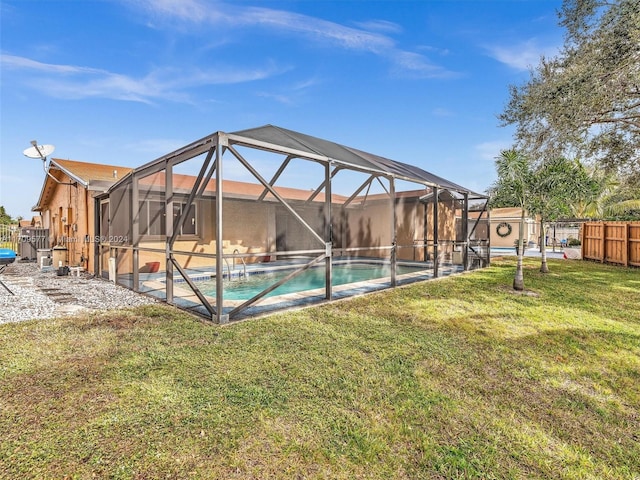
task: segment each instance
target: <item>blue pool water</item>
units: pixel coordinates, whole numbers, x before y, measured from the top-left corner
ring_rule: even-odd
[[[290,274],[292,270],[276,270],[224,281],[224,300],[248,300]],[[350,264],[348,265],[334,265],[332,273],[332,285],[335,286],[386,277],[390,277],[390,266],[375,264]],[[300,292],[312,289],[325,288],[325,270],[323,266],[310,268],[268,294],[267,297]],[[198,283],[198,287],[203,294],[215,297],[216,281],[206,281]],[[398,275],[420,271],[424,271],[425,267],[405,266],[398,265],[396,271]]]

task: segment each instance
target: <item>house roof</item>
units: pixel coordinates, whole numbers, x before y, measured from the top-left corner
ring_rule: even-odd
[[[237,198],[256,199],[264,192],[265,188],[262,184],[230,180],[223,180],[223,193]],[[192,189],[196,180],[195,176],[174,173],[172,181],[174,192],[189,193]],[[308,200],[313,192],[306,190],[294,188],[275,186],[274,189],[279,195],[287,199],[304,201]],[[165,182],[165,176],[163,172],[158,172],[142,178],[139,183],[141,187],[147,186],[151,190],[164,190],[166,185]],[[216,192],[215,180],[209,180],[203,192],[211,194]],[[333,194],[332,198],[334,202],[344,201],[348,198],[341,195]],[[325,200],[324,193],[321,192],[313,198],[319,202]],[[275,197],[269,192],[265,197],[267,199]]]
[[[50,170],[55,167],[85,186],[100,184],[109,183],[109,186],[130,172],[133,168],[118,166],[60,159],[51,159],[51,163]]]
[[[500,208],[495,208],[491,209],[490,213],[492,220],[503,219],[514,219],[518,220],[521,218],[522,212],[521,208],[517,207],[504,207]],[[525,216],[528,217],[528,214],[525,213]]]
[[[104,192],[120,178],[129,173],[132,169],[127,167],[99,164],[70,160],[52,158],[49,163],[48,172],[45,178],[38,202],[32,209],[32,211],[41,211],[48,203],[51,197],[60,184],[71,182],[88,190]]]

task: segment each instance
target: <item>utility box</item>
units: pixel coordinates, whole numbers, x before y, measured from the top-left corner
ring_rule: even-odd
[[[20,255],[22,260],[30,261],[35,261],[37,258],[37,253],[39,249],[49,249],[49,229],[26,227],[28,228],[22,228],[20,232]]]
[[[42,268],[48,266],[53,266],[52,253],[52,249],[37,249],[37,264]]]
[[[58,268],[67,264],[67,255],[68,249],[63,246],[57,246],[52,248],[53,267]]]

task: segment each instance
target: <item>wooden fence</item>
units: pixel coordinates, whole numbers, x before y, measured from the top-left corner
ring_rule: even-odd
[[[627,266],[640,266],[640,221],[633,222],[588,222],[583,224],[582,231],[582,258]]]

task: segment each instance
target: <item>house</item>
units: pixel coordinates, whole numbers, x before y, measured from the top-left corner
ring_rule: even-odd
[[[348,283],[357,283],[355,274],[362,262],[367,273],[375,266],[388,266],[389,285],[398,286],[399,267],[416,269],[420,272],[402,280],[410,282],[488,265],[489,226],[486,209],[487,198],[415,166],[279,127],[269,125],[233,133],[216,132],[135,169],[52,158],[35,211],[40,212],[53,246],[65,251],[67,264],[79,266],[129,288],[154,295],[172,304],[182,306],[221,323],[248,313],[269,292],[279,287],[276,283],[247,299],[230,299],[226,305],[221,287],[239,267],[246,278],[247,264],[262,263],[252,270],[264,276],[266,270],[293,269],[281,282],[286,282],[313,267],[325,269],[321,285],[308,286],[307,291],[323,290],[322,298],[333,298],[333,264],[348,268]],[[215,282],[215,295],[206,287],[205,294],[194,284],[203,278]]]
[[[32,210],[40,213],[38,225],[49,230],[49,246],[66,248],[67,265],[81,267],[104,276],[108,275],[107,262],[95,254],[98,243],[111,243],[109,239],[130,233],[122,231],[114,215],[109,214],[108,202],[97,199],[130,173],[132,168],[53,158],[38,201]],[[264,187],[257,183],[224,180],[224,187],[229,199],[226,209],[232,217],[240,212],[245,216],[253,216],[250,222],[229,226],[228,238],[242,238],[242,242],[234,240],[224,240],[224,252],[230,253],[237,249],[240,254],[252,250],[266,251],[287,249],[285,245],[275,245],[283,240],[282,227],[277,225],[278,210],[272,202],[266,202],[263,208],[252,207],[247,211],[247,202],[254,202],[264,192]],[[164,174],[154,174],[142,180],[147,192],[140,200],[139,224],[141,239],[146,248],[164,249],[164,237],[158,234],[165,229],[162,194],[166,188]],[[214,181],[208,181],[202,200],[194,206],[181,230],[178,243],[180,250],[199,253],[216,253],[213,232],[203,228],[205,212],[212,209],[215,196]],[[411,225],[404,221],[398,231],[400,244],[412,245],[416,236],[427,227],[430,232],[433,226],[422,225],[425,214],[407,213],[428,208],[429,200],[424,198],[425,190],[398,192],[398,200],[403,206],[397,216],[411,218]],[[444,212],[439,219],[440,236],[451,239],[456,237],[456,217],[460,218],[447,206],[453,199],[445,200],[441,195],[440,201]],[[173,187],[176,191],[176,209],[181,210],[180,198],[186,199],[196,180],[196,176],[174,174]],[[285,198],[303,204],[308,200],[309,191],[287,187],[275,187],[276,191]],[[425,250],[404,249],[399,252],[399,258],[422,260],[431,255]],[[388,203],[388,195],[376,194],[367,196],[366,202],[371,208],[378,203],[383,211]],[[143,264],[157,262],[164,265],[165,257],[162,253],[147,252],[142,256]],[[191,266],[212,262],[205,257],[190,257],[186,265]],[[317,222],[321,217],[315,208],[308,208],[309,222]],[[348,197],[332,194],[333,203],[344,203]],[[451,258],[453,247],[442,247],[440,254]],[[321,207],[324,203],[324,193],[319,193],[313,202]],[[335,240],[350,245],[354,240],[345,238]],[[351,200],[354,205],[365,200],[356,198]],[[292,241],[292,233],[289,227],[288,243]],[[245,225],[251,226],[248,232]],[[381,228],[374,225],[368,228]],[[126,257],[120,261],[128,262]]]
[[[49,230],[49,246],[66,248],[67,264],[71,266],[82,266],[88,270],[93,270],[93,249],[95,245],[95,196],[105,192],[123,176],[130,172],[131,168],[52,158],[49,165],[38,201],[31,211],[40,212],[41,227]]]
[[[505,208],[495,208],[490,210],[490,223],[491,243],[492,247],[513,247],[519,237],[521,217],[521,209],[516,207],[507,207]],[[539,244],[540,239],[539,226],[539,219],[529,216],[525,211],[525,227],[523,239],[525,245]]]

